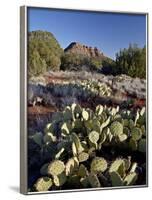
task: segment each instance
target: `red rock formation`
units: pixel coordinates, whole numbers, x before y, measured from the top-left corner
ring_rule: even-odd
[[[79,44],[81,43],[73,42],[64,50],[66,52],[79,54],[84,55],[90,57],[102,57],[100,58],[104,57],[104,54],[96,47],[92,48],[94,47],[89,47],[85,45]]]

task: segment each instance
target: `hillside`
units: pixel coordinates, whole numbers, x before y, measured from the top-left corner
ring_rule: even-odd
[[[60,59],[63,53],[63,50],[58,42],[52,33],[44,31],[33,31],[28,34],[28,70],[29,68],[28,72],[29,76],[36,76],[41,74],[47,71],[52,70],[58,70],[60,69],[61,61]]]

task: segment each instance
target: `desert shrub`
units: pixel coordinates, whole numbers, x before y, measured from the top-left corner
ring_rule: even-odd
[[[102,72],[105,74],[110,74],[114,75],[125,74],[132,77],[146,78],[146,47],[140,48],[135,44],[134,45],[130,44],[127,50],[126,48],[125,48],[116,53],[116,58],[115,62],[107,63],[105,62],[103,69],[102,67]]]
[[[118,73],[121,73],[126,74],[132,77],[136,77],[145,78],[146,76],[146,47],[142,48],[139,48],[136,44],[132,45],[130,44],[129,48],[127,49],[119,50],[121,51],[116,54],[116,68],[118,68]]]
[[[62,58],[61,63],[61,70],[68,70],[73,71],[71,70],[79,71],[83,70],[88,71],[96,71],[101,69],[102,67],[102,60],[99,58],[88,57],[84,55],[80,54],[72,53],[65,53]]]

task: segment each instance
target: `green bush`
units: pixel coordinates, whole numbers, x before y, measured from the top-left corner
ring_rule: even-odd
[[[130,44],[128,49],[126,49],[120,50],[120,52],[116,54],[116,71],[117,73],[126,74],[132,77],[146,78],[146,47],[142,48],[139,48],[135,43],[134,45]]]
[[[69,70],[73,71],[71,70],[77,71],[81,70],[92,71],[96,71],[101,69],[102,67],[102,60],[101,58],[97,58],[93,57],[93,58],[80,54],[74,53],[65,53],[62,57],[61,62],[62,60],[61,69],[62,70]]]
[[[63,51],[60,46],[58,42],[55,38],[50,32],[42,31],[33,31],[29,33],[28,38],[28,75],[31,76],[35,76],[40,75],[40,74],[50,70],[58,70],[60,69],[61,61],[61,56],[63,53]]]

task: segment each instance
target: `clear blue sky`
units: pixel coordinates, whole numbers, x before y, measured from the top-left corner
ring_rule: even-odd
[[[110,13],[89,12],[75,11],[59,10],[45,9],[33,8],[29,8],[28,13],[28,31],[39,30],[43,30],[47,31],[52,32],[60,44],[62,48],[66,48],[71,42],[79,42],[86,45],[94,47],[98,47],[104,54],[112,58],[115,58],[115,53],[119,51],[121,47],[122,48],[127,48],[130,43],[138,43],[139,47],[143,47],[146,43],[146,15],[141,15]]]

